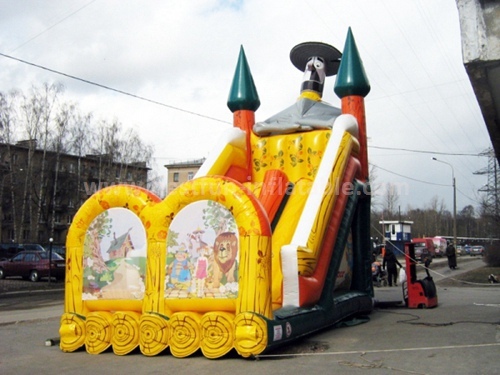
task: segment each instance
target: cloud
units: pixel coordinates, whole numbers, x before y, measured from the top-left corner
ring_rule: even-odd
[[[60,81],[65,85],[67,97],[79,103],[83,110],[93,112],[96,117],[117,118],[126,126],[139,128],[141,137],[155,145],[157,161],[161,166],[171,159],[186,159],[206,156],[221,132],[231,126],[232,116],[226,104],[240,46],[244,46],[261,102],[255,118],[262,121],[293,103],[299,95],[302,75],[289,61],[289,52],[296,44],[307,41],[323,41],[342,50],[348,27],[352,28],[372,89],[366,100],[367,126],[370,145],[385,147],[456,153],[480,153],[491,144],[480,112],[461,60],[458,14],[454,0],[431,2],[422,0],[411,2],[392,1],[376,2],[357,0],[280,1],[247,0],[243,1],[193,0],[180,2],[104,1],[74,1],[55,0],[48,2],[31,1],[5,2],[0,15],[0,51],[57,70],[166,104],[162,106],[129,97],[5,59],[0,57],[0,78],[5,92],[13,88],[25,89],[33,83]],[[406,153],[372,148],[369,152],[370,162],[398,175],[380,170],[378,183],[399,182],[407,175],[422,181],[450,182],[446,167],[432,162],[429,154]],[[486,177],[472,174],[486,166],[487,159],[467,156],[444,156],[446,160],[455,166],[458,186],[467,196],[459,195],[459,208],[466,204],[476,204],[468,198],[486,182]],[[411,203],[416,206],[438,194],[445,197],[448,209],[452,207],[450,190],[408,180],[411,192],[401,199],[402,206]],[[340,101],[333,92],[334,79],[329,79],[325,85],[324,100],[338,106]],[[173,108],[195,113],[190,114]]]

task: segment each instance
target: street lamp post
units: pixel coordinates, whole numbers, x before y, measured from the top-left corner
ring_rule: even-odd
[[[456,217],[456,182],[454,174],[454,170],[453,166],[449,163],[444,161],[439,160],[433,156],[432,160],[445,164],[446,164],[451,167],[452,175],[453,196],[453,242],[455,249],[457,245],[457,238]]]
[[[49,238],[49,265],[48,280],[49,285],[51,281],[51,277],[52,259],[52,251],[53,237]]]

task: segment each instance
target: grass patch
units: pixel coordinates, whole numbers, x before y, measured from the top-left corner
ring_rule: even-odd
[[[455,275],[445,279],[440,280],[436,284],[440,286],[456,287],[459,286],[482,287],[490,285],[500,287],[500,284],[490,284],[487,277],[491,274],[500,275],[500,267],[483,266],[467,272]]]

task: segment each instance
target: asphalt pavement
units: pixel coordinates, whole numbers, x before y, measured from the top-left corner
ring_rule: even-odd
[[[51,342],[58,343],[59,319],[63,311],[63,289],[53,285],[50,289],[36,292],[19,290],[0,294],[0,374],[52,374],[56,373],[87,374],[127,373],[150,374],[170,373],[179,374],[296,374],[300,373],[315,374],[335,373],[350,374],[380,374],[397,373],[420,374],[499,374],[500,334],[500,288],[485,282],[484,286],[440,287],[439,281],[483,265],[481,258],[458,258],[459,270],[449,270],[443,260],[434,261],[431,268],[432,276],[436,282],[439,305],[434,309],[407,309],[402,302],[402,287],[387,287],[375,288],[375,308],[366,323],[346,327],[327,329],[298,340],[291,345],[252,359],[243,359],[232,353],[221,359],[209,360],[197,353],[188,358],[177,359],[167,351],[155,357],[145,357],[138,350],[126,356],[115,356],[111,350],[99,355],[91,355],[82,350],[72,353],[63,353],[57,345],[50,346]]]

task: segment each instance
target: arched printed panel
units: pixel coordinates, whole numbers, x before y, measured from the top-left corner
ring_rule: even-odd
[[[91,222],[87,231],[83,248],[83,276],[82,280],[83,286],[82,300],[142,300],[145,290],[144,280],[146,272],[147,238],[144,226],[136,214],[123,207],[113,207],[102,212]]]
[[[251,313],[271,319],[271,231],[267,214],[251,191],[236,181],[222,176],[196,178],[181,185],[157,206],[146,209],[143,214],[147,219],[148,252],[147,291],[140,325],[141,329],[140,345],[142,354],[156,355],[168,347],[175,357],[185,357],[200,349],[211,358],[222,356],[239,342],[252,353],[256,350],[251,339],[237,332],[246,332],[253,329],[253,320],[240,320],[240,326],[237,330],[234,325],[240,313]],[[258,338],[260,351],[267,340],[266,336]],[[164,333],[168,330],[168,338]]]
[[[201,200],[191,203],[180,210],[173,220],[168,230],[167,245],[165,290],[165,298],[236,298],[238,294],[239,248],[239,236],[237,224],[231,212],[221,203],[210,200]]]
[[[146,289],[145,283],[147,247],[146,224],[141,216],[144,208],[159,203],[160,199],[152,193],[142,188],[128,185],[116,185],[99,191],[90,197],[78,211],[68,232],[66,247],[66,268],[65,311],[61,320],[61,349],[65,351],[74,351],[84,344],[93,353],[99,352],[109,346],[108,340],[112,337],[107,331],[111,325],[108,311],[141,311],[143,297]],[[95,343],[97,338],[103,338],[103,342]]]
[[[156,207],[148,209],[148,237],[151,245],[155,250],[150,256],[148,269],[152,278],[151,284],[157,287],[147,297],[146,310],[168,315],[176,311],[211,311],[215,310],[234,311],[241,302],[253,304],[253,298],[242,296],[242,288],[248,293],[254,293],[255,285],[261,285],[265,293],[258,293],[264,299],[256,302],[259,312],[267,315],[271,314],[267,291],[270,283],[271,231],[267,214],[251,191],[236,181],[226,177],[216,176],[212,177],[202,177],[186,182],[173,191]],[[247,274],[253,279],[250,283],[241,283],[244,269],[250,267],[256,268]],[[165,308],[159,305],[161,299],[165,299]],[[262,276],[256,280],[256,270]],[[256,243],[260,247],[255,250]]]

